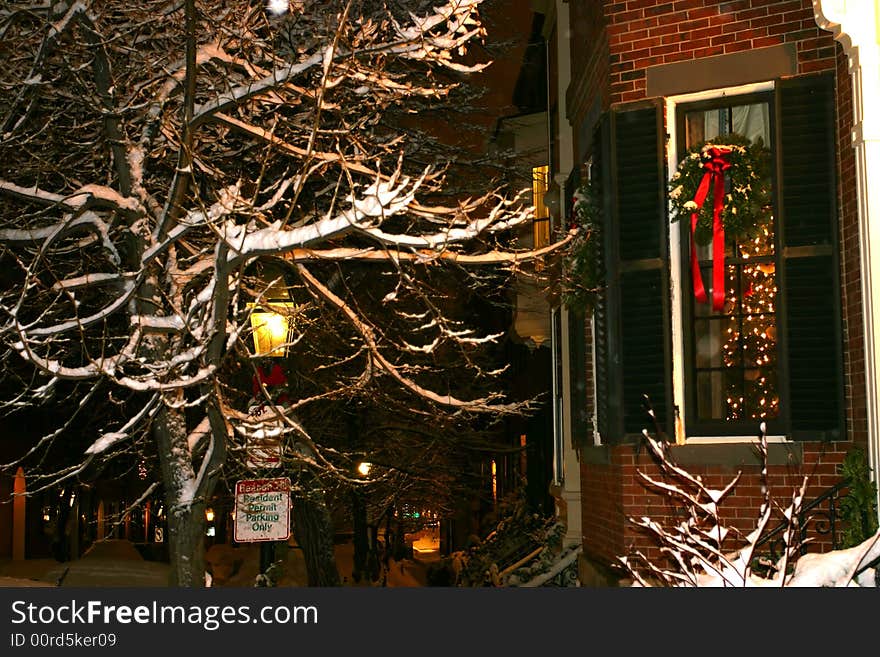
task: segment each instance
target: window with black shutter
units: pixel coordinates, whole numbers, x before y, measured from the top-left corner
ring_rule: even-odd
[[[587,333],[587,314],[585,308],[569,308],[567,315],[568,331],[568,366],[570,385],[570,390],[568,410],[571,429],[571,444],[576,450],[593,443],[593,424],[588,403],[591,391],[587,389],[588,348],[590,344],[590,337]],[[582,183],[580,169],[575,167],[568,177],[564,187],[566,206],[565,217],[572,217],[574,209],[574,195]],[[593,158],[585,164],[585,177],[583,184],[589,185],[600,173]]]
[[[769,433],[804,439],[833,439],[842,436],[842,370],[834,168],[833,89],[829,75],[778,81],[774,92],[720,98],[676,106],[677,157],[680,161],[693,146],[709,141],[722,144],[738,138],[765,145],[768,162],[763,163],[773,195],[748,239],[729,233],[725,237],[723,309],[695,301],[690,265],[691,247],[689,230],[682,230],[681,251],[682,264],[681,297],[685,415],[687,436],[755,435],[760,422],[765,422]],[[711,244],[698,243],[696,250],[704,283],[711,289]]]
[[[844,439],[844,408],[838,231],[837,218],[834,82],[832,74],[782,80],[778,86],[779,160],[781,240],[783,262],[781,281],[785,294],[783,301],[783,333],[786,340],[789,402],[787,410],[789,434],[793,439],[830,440]]]
[[[613,279],[615,268],[608,236],[611,224],[611,210],[612,206],[610,190],[611,171],[608,162],[610,158],[610,116],[604,115],[593,136],[590,178],[598,195],[601,211],[601,237],[598,252],[600,275],[598,279],[605,282],[600,290],[593,308],[595,400],[596,429],[601,441],[606,444],[616,439],[613,431],[619,399],[612,396],[614,368],[609,344],[610,330],[609,301],[615,296],[608,282]]]
[[[601,181],[603,218],[602,262],[606,285],[593,315],[597,428],[603,444],[634,437],[650,425],[642,404],[647,394],[663,432],[672,437],[673,403],[684,404],[683,418],[687,437],[755,436],[762,420],[770,433],[798,440],[844,439],[844,400],[836,188],[834,75],[820,74],[778,80],[743,91],[721,90],[698,99],[670,99],[667,121],[676,143],[668,144],[676,161],[694,144],[735,134],[765,143],[768,160],[765,164],[772,192],[755,234],[747,241],[731,235],[724,245],[725,304],[720,312],[695,300],[691,275],[690,226],[683,226],[671,245],[667,199],[666,132],[661,104],[642,103],[615,107],[599,123],[592,146],[593,166]],[[711,299],[710,248],[698,244],[698,259]],[[674,280],[670,277],[669,247],[677,248],[681,262]],[[684,389],[673,391],[673,371]],[[673,345],[673,314],[676,326]]]

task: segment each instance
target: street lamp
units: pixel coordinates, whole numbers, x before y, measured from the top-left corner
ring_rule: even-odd
[[[216,537],[216,528],[214,525],[215,514],[212,508],[208,507],[205,512],[205,516],[207,521],[206,532],[206,536],[211,537]]]
[[[284,282],[284,274],[272,266],[267,264],[261,277],[270,284],[263,294],[265,301],[247,304],[247,308],[250,312],[250,318],[254,343],[255,355],[262,357],[285,357],[290,343],[291,319],[295,306],[291,299],[289,291]]]
[[[289,318],[295,305],[289,301],[272,300],[266,303],[258,304],[250,303],[246,305],[251,312],[250,316],[256,356],[285,357],[290,340],[290,323]]]

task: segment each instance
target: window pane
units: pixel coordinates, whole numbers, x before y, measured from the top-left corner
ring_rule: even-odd
[[[732,128],[731,132],[747,137],[753,143],[760,139],[764,144],[769,144],[769,107],[765,102],[756,104],[732,107],[731,118]]]
[[[692,302],[692,355],[691,369],[697,420],[716,421],[749,421],[779,417],[779,401],[777,375],[777,345],[776,306],[778,293],[776,277],[775,220],[771,207],[758,216],[753,236],[739,242],[733,234],[725,234],[724,277],[725,281],[724,306],[720,312],[712,309],[712,244],[697,245],[697,258],[709,303]],[[688,148],[705,141],[723,142],[725,136],[734,133],[755,142],[771,145],[769,103],[754,103],[685,112],[686,144]],[[694,296],[694,283],[689,274],[685,280],[685,294]],[[690,259],[689,243],[686,252]]]
[[[694,363],[698,381],[697,399],[700,419],[718,419],[729,420],[774,417],[778,414],[778,397],[776,385],[777,346],[775,264],[762,262],[744,264],[734,263],[726,266],[725,304],[721,314],[713,314],[709,304],[695,304],[694,331]],[[704,281],[710,280],[711,271],[704,267]]]
[[[532,168],[532,179],[533,201],[535,208],[533,231],[533,246],[537,249],[550,243],[550,219],[549,210],[544,202],[549,185],[549,167],[545,165]]]
[[[743,387],[743,416],[748,419],[769,419],[778,417],[779,411],[779,403],[776,370],[768,368],[746,369]]]
[[[775,221],[772,212],[768,210],[769,211],[760,215],[760,219],[756,227],[757,235],[753,238],[736,245],[737,256],[745,259],[771,255],[775,254]]]
[[[767,103],[744,105],[686,112],[685,117],[687,146],[689,147],[703,141],[713,140],[720,136],[736,133],[749,139],[753,142],[760,139],[766,145],[770,145],[770,138],[769,107]]]
[[[725,358],[739,359],[739,332],[738,323],[734,317],[706,320],[695,320],[696,364],[699,369],[725,367]],[[729,345],[729,351],[722,354],[722,345]]]
[[[707,371],[697,373],[697,388],[698,410],[700,419],[727,419],[727,402],[725,396],[724,376],[722,371]]]

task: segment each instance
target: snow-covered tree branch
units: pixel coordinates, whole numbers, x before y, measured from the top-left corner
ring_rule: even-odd
[[[251,314],[280,290],[293,300],[289,349],[300,351],[318,374],[302,373],[311,383],[273,411],[290,439],[291,457],[343,478],[337,450],[322,443],[320,432],[304,423],[310,408],[385,386],[400,389],[414,414],[445,406],[458,413],[502,414],[526,409],[487,387],[497,369],[480,365],[476,350],[498,338],[448,311],[457,301],[426,292],[425,276],[438,267],[454,267],[459,280],[479,285],[486,275],[461,273],[468,268],[506,273],[568,245],[573,233],[538,251],[510,250],[509,233],[532,219],[532,210],[519,194],[496,189],[489,180],[453,204],[441,202],[447,182],[443,165],[412,163],[411,134],[390,117],[422,99],[442,101],[455,95],[459,80],[490,65],[466,56],[471,45],[485,37],[477,0],[394,3],[376,1],[302,0],[278,16],[247,0],[152,0],[146,3],[84,1],[39,5],[12,1],[0,13],[0,43],[6,55],[0,89],[0,240],[3,280],[0,290],[0,343],[6,370],[1,409],[9,416],[27,407],[55,408],[59,428],[39,438],[37,452],[63,450],[71,462],[45,469],[42,486],[72,476],[90,463],[121,453],[157,456],[168,504],[175,583],[198,586],[203,580],[200,546],[205,504],[223,470],[243,457],[242,438],[248,436],[246,391],[260,361],[253,356]],[[100,433],[71,440],[71,417],[109,398],[114,409]],[[441,373],[453,353],[465,365],[464,386]],[[15,465],[35,455],[26,449]]]

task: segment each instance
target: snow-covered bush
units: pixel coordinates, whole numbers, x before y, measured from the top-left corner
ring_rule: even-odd
[[[763,497],[754,530],[746,535],[722,521],[719,508],[738,482],[739,474],[722,489],[709,488],[699,476],[693,475],[673,461],[669,453],[669,444],[642,431],[648,446],[660,465],[661,477],[657,478],[638,472],[648,486],[667,494],[685,509],[686,518],[674,526],[663,525],[648,517],[630,520],[654,536],[664,560],[661,564],[638,551],[619,559],[636,586],[683,586],[704,587],[777,586],[796,587],[877,586],[877,566],[880,561],[880,531],[852,548],[800,555],[798,517],[804,501],[807,478],[794,490],[790,501],[783,505],[771,498],[767,481],[767,444],[763,422],[757,446],[762,456]],[[778,511],[787,523],[782,536],[783,547],[780,558],[757,572],[758,548],[762,538],[769,530],[774,511]]]
[[[577,556],[581,550],[580,546],[564,546],[565,525],[554,518],[547,518],[531,511],[526,504],[525,498],[520,495],[510,500],[509,506],[501,505],[501,518],[493,530],[484,539],[475,539],[467,549],[454,552],[433,569],[433,581],[438,585],[469,587],[495,586],[502,587],[577,586]]]

